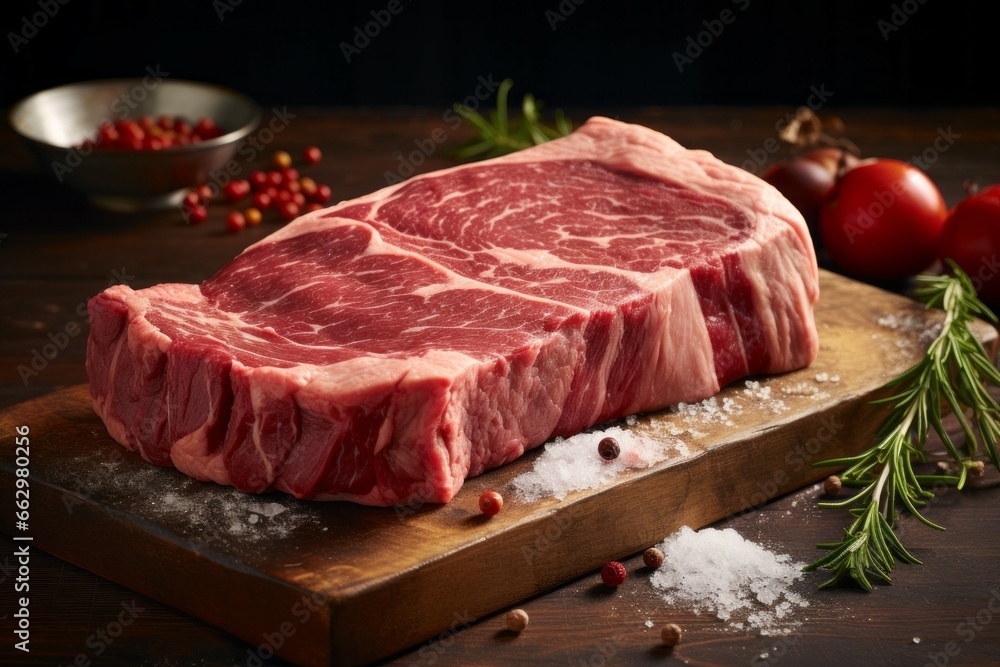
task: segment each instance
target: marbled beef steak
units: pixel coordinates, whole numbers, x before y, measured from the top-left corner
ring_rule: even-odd
[[[450,500],[468,477],[510,461],[555,435],[570,435],[601,421],[714,395],[724,384],[750,374],[782,372],[806,366],[818,351],[812,307],[818,296],[816,259],[802,216],[775,189],[752,175],[643,127],[595,117],[570,136],[505,157],[418,176],[370,195],[304,216],[254,245],[201,285],[167,284],[136,291],[120,284],[92,298],[87,363],[94,405],[114,439],[151,462],[253,493],[279,489],[304,499],[346,499],[371,505]]]

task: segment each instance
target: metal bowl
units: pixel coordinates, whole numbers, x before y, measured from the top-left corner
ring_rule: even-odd
[[[239,143],[255,129],[261,118],[260,108],[247,97],[232,90],[204,83],[163,79],[152,74],[146,78],[93,81],[64,85],[34,94],[18,102],[10,111],[9,122],[35,155],[43,170],[64,184],[86,194],[95,205],[111,210],[130,211],[164,208],[178,204],[187,188],[208,181],[212,172],[220,171],[233,156]],[[99,124],[128,117],[135,118],[145,115],[156,117],[164,114],[184,118],[192,123],[205,116],[211,117],[225,134],[199,143],[158,150],[128,151],[95,150],[77,148],[85,139],[94,138]]]

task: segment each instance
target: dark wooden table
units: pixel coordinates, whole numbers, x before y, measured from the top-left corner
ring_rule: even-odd
[[[758,637],[731,632],[715,618],[668,606],[654,594],[646,576],[634,576],[617,593],[606,593],[596,572],[523,603],[532,624],[520,637],[504,632],[502,616],[456,620],[456,630],[385,662],[396,665],[463,665],[530,664],[575,665],[653,664],[850,665],[885,664],[917,665],[1000,664],[1000,492],[989,486],[964,493],[947,492],[931,503],[927,516],[948,526],[946,534],[931,531],[904,517],[901,527],[904,541],[925,566],[899,566],[892,585],[867,594],[845,589],[821,593],[810,590],[799,628],[785,637]],[[46,180],[7,126],[0,128],[0,194],[6,211],[0,220],[0,408],[85,380],[85,301],[112,281],[126,281],[137,289],[161,282],[199,282],[245,247],[278,227],[273,221],[233,236],[224,231],[225,204],[212,207],[207,225],[186,227],[178,211],[127,215],[101,212]],[[30,569],[32,637],[30,659],[13,651],[13,542],[3,535],[0,551],[0,664],[94,665],[278,665],[280,660],[258,660],[255,648],[217,629],[60,560],[34,551]],[[442,117],[445,110],[351,111],[288,109],[295,116],[269,147],[299,154],[307,144],[321,145],[327,158],[305,173],[331,185],[335,201],[380,188],[405,163],[424,171],[453,164],[443,150],[465,138]],[[1000,111],[984,109],[916,112],[878,109],[841,111],[852,137],[866,154],[908,160],[921,154],[951,205],[961,197],[963,180],[979,175],[985,183],[1000,182]],[[709,149],[728,162],[753,166],[769,155],[776,124],[790,108],[694,108],[605,111],[609,115],[650,125],[689,146]],[[804,562],[816,557],[815,543],[835,538],[844,525],[843,512],[815,510],[816,488],[808,488],[717,524]],[[659,625],[677,621],[687,631],[683,644],[669,653],[658,644]],[[53,340],[66,343],[36,374],[26,374],[34,352]],[[118,634],[116,629],[124,606],[134,606],[136,617]],[[640,566],[638,555],[625,563],[631,573]],[[958,138],[949,144],[934,139],[949,132]],[[0,434],[6,446],[13,446],[13,434]],[[265,163],[268,152],[246,169]]]

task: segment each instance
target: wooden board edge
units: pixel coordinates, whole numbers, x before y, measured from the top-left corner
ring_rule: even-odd
[[[758,433],[746,442],[746,451],[719,463],[714,456],[697,455],[655,476],[636,477],[594,495],[568,501],[546,515],[507,531],[503,540],[478,541],[424,566],[421,580],[402,583],[397,575],[349,595],[331,610],[331,645],[334,664],[362,664],[391,655],[433,637],[447,637],[459,627],[596,569],[608,560],[633,554],[660,541],[685,524],[697,529],[724,518],[752,511],[774,498],[826,477],[836,469],[812,467],[813,461],[852,454],[875,436],[877,407],[870,404],[881,389],[860,395],[808,421],[786,423]],[[674,487],[674,477],[717,480],[698,489]],[[498,593],[474,583],[491,579],[505,582]],[[687,475],[668,474],[681,467],[688,468]],[[592,591],[595,595],[610,594],[609,588]],[[760,471],[769,471],[763,478],[755,473]]]
[[[196,557],[192,559],[191,542],[184,544],[148,522],[102,507],[77,494],[71,494],[40,480],[30,478],[32,497],[29,545],[232,633],[249,643],[247,661],[253,651],[265,662],[269,652],[302,665],[325,665],[330,663],[330,607],[335,601],[268,576],[195,547]],[[186,579],[180,583],[156,576],[167,564],[183,562]],[[114,560],[97,556],[108,541],[129,546],[128,554]],[[198,604],[190,604],[192,598],[179,594],[184,588],[217,592],[214,597],[196,597]],[[0,485],[13,489],[14,476],[9,469],[0,468]],[[7,521],[6,515],[0,530],[14,537],[13,516]],[[100,533],[84,529],[93,525],[106,526]]]

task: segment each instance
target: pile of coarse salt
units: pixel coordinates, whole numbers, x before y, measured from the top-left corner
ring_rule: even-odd
[[[554,497],[561,500],[569,493],[574,491],[597,488],[608,483],[625,470],[644,469],[668,459],[671,455],[684,456],[689,453],[685,445],[676,439],[661,443],[616,426],[607,429],[578,434],[568,438],[557,437],[553,442],[546,445],[542,454],[535,459],[532,470],[517,477],[511,483],[524,499],[531,501],[546,497]],[[604,460],[598,453],[598,444],[605,436],[616,439],[620,449],[619,456],[611,461]]]
[[[658,548],[664,553],[664,563],[651,577],[652,586],[660,590],[668,603],[689,605],[697,612],[708,611],[734,629],[755,631],[763,635],[785,635],[801,623],[793,618],[796,608],[809,606],[806,600],[792,589],[801,578],[803,563],[792,562],[790,556],[774,553],[757,544],[745,539],[732,529],[720,530],[709,528],[696,532],[685,526],[665,540]]]

